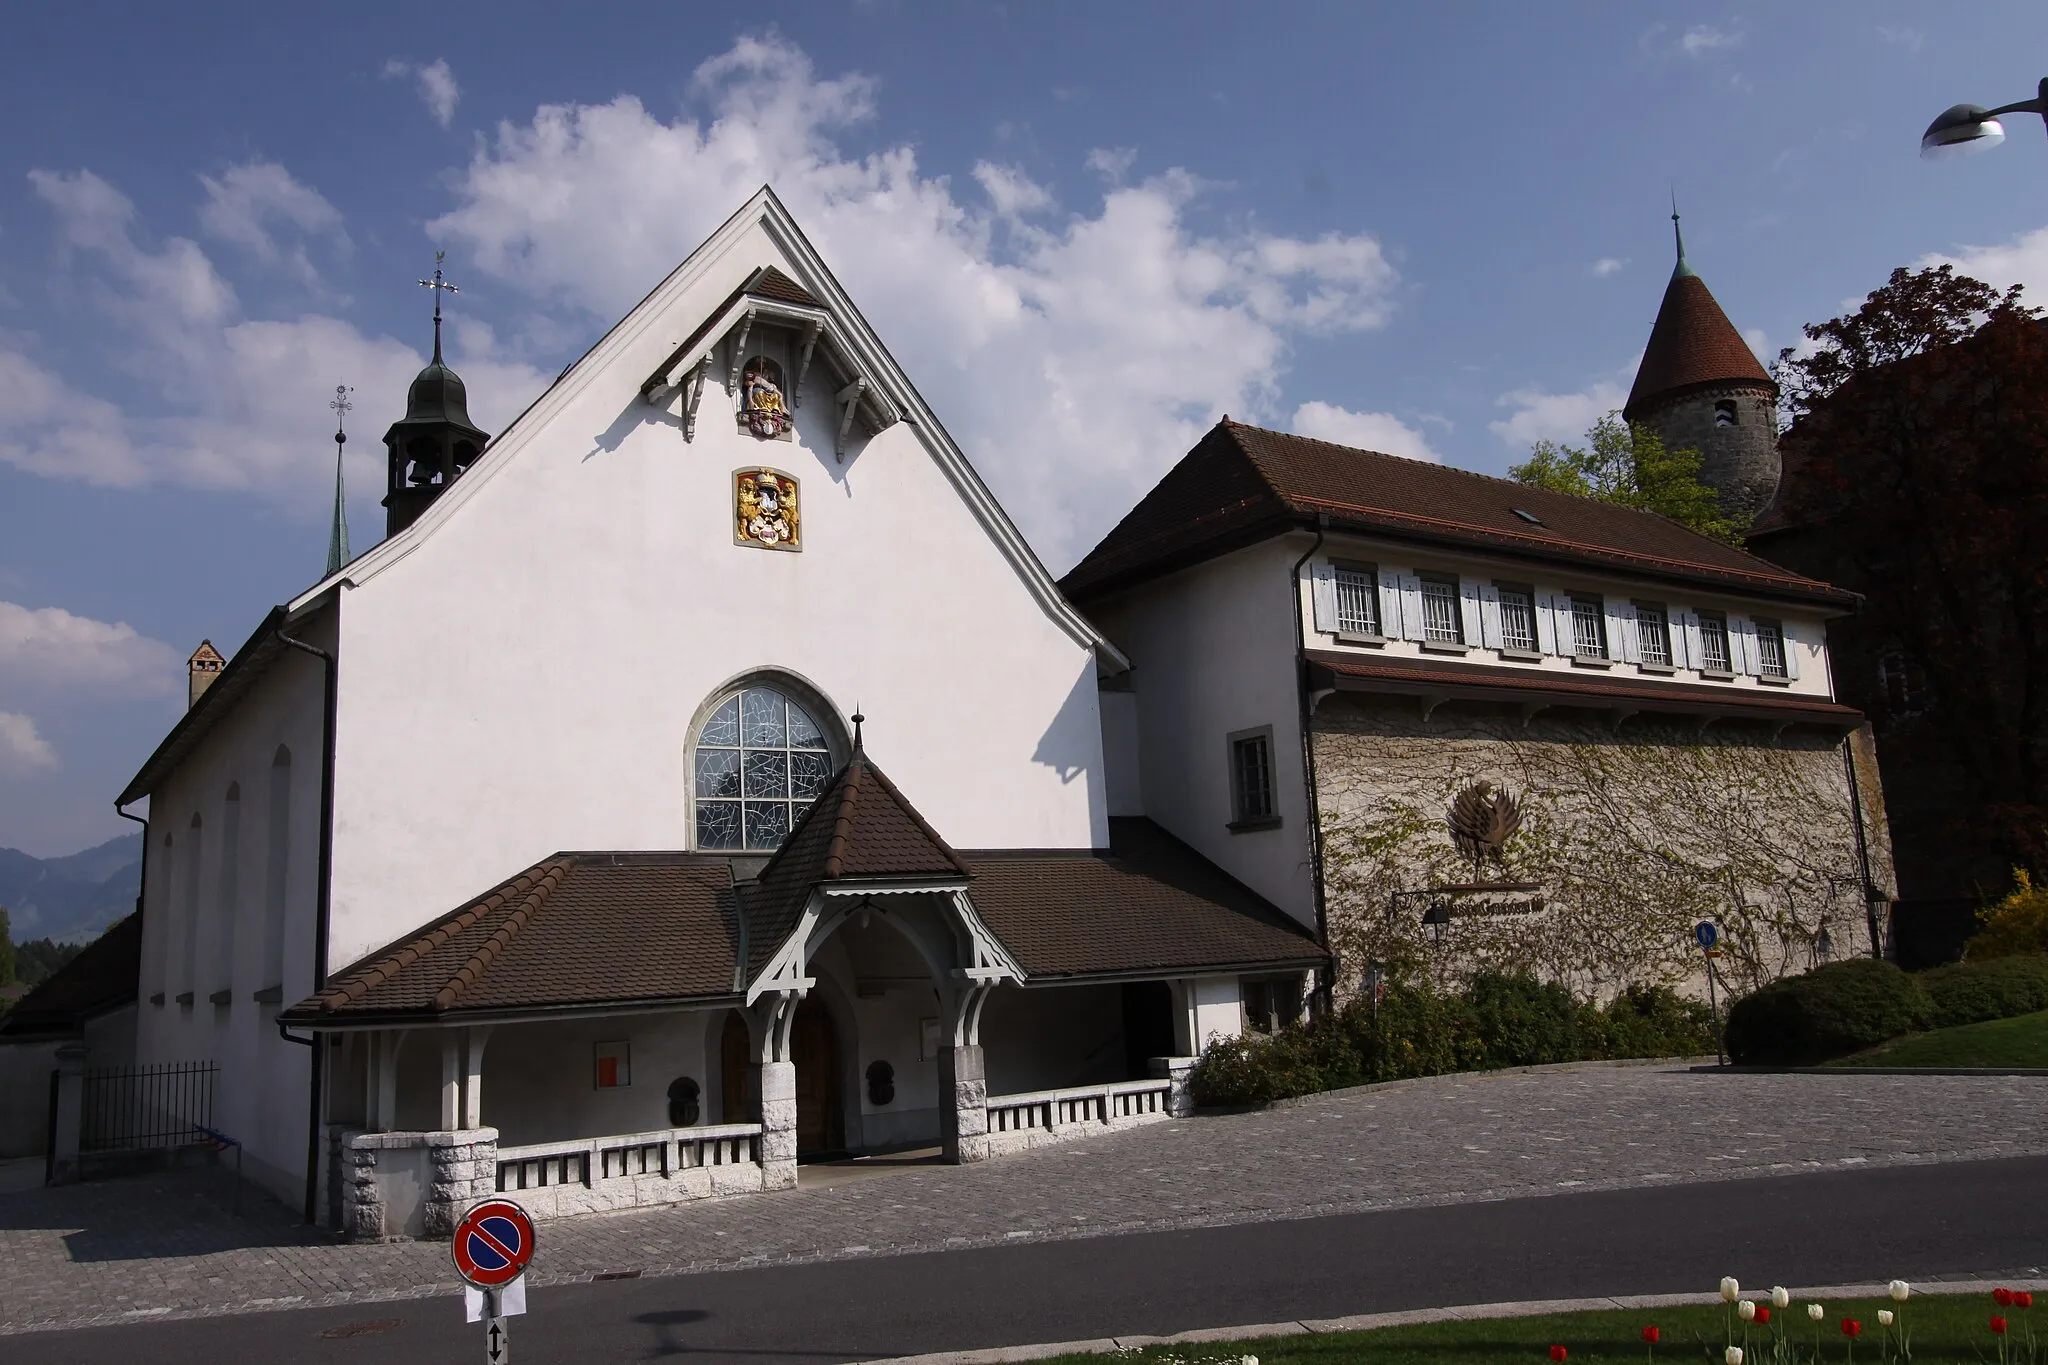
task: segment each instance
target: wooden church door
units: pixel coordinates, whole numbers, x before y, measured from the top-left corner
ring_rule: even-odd
[[[830,1014],[814,997],[801,1001],[792,1024],[790,1059],[794,1062],[797,1117],[797,1149],[799,1157],[845,1151],[844,1121],[839,1082],[839,1062],[836,1034]]]

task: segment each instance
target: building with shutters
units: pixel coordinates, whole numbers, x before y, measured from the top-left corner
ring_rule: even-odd
[[[1530,967],[1598,993],[1649,980],[1705,985],[1690,930],[1701,919],[1719,924],[1729,948],[1722,969],[1740,986],[1880,943],[1892,876],[1864,717],[1833,695],[1826,634],[1855,598],[1649,514],[1442,466],[1349,448],[1225,420],[1209,432],[1061,583],[1133,666],[1102,681],[1111,812],[1139,812],[1278,905],[1324,931],[1345,984],[1382,971]]]

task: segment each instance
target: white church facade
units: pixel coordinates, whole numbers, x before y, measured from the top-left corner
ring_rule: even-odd
[[[261,1182],[359,1237],[435,1235],[472,1196],[513,1190],[541,1215],[791,1185],[799,1155],[939,1146],[955,1162],[1162,1115],[1183,1101],[1185,1060],[1209,1037],[1240,1032],[1245,983],[1298,1000],[1326,957],[1309,922],[1280,910],[1118,799],[1137,782],[1106,767],[1100,697],[1130,663],[1062,594],[780,204],[764,189],[493,440],[470,424],[460,378],[436,354],[389,435],[388,538],[275,611],[215,676],[120,798],[149,805],[136,1053],[142,1063],[209,1057],[222,1066],[213,1115]]]

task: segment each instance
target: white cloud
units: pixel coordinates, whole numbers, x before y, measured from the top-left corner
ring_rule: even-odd
[[[168,644],[143,635],[124,622],[109,623],[73,614],[59,607],[30,608],[0,599],[0,677],[8,680],[10,690],[37,689],[74,693],[81,689],[143,695],[173,690],[183,679],[183,658]]]
[[[55,751],[40,734],[32,718],[19,713],[0,711],[0,776],[54,768],[58,765]]]
[[[1289,426],[1294,433],[1351,447],[1376,451],[1429,462],[1441,462],[1441,456],[1430,447],[1425,436],[1390,413],[1355,411],[1320,401],[1311,401],[1299,405]]]
[[[429,63],[419,63],[395,58],[386,61],[381,72],[386,79],[409,76],[415,80],[419,96],[432,117],[445,129],[450,125],[460,97],[459,87],[446,60],[440,57]]]
[[[1590,268],[1590,273],[1596,278],[1606,278],[1618,273],[1625,268],[1628,263],[1627,258],[1604,257],[1594,262]]]
[[[1922,48],[1925,40],[1924,34],[1911,27],[1879,25],[1875,31],[1880,40],[1888,44],[1902,49],[1910,54],[1918,54]]]
[[[1767,367],[1775,360],[1775,355],[1770,346],[1767,334],[1760,328],[1743,329],[1741,333],[1743,339],[1757,358]]]
[[[1127,184],[1133,160],[1119,153],[1090,157],[1109,182],[1096,203],[1054,219],[1039,188],[1008,168],[977,169],[980,195],[960,199],[947,179],[921,174],[913,148],[898,144],[862,156],[840,150],[836,137],[873,117],[877,87],[865,76],[820,77],[802,50],[774,37],[744,39],[698,68],[691,87],[707,111],[664,122],[627,95],[599,105],[544,105],[526,125],[502,124],[456,180],[457,206],[429,226],[479,270],[561,308],[607,321],[631,306],[759,185],[771,182],[1026,532],[1054,566],[1074,560],[1222,412],[1271,420],[1291,336],[1373,328],[1386,323],[1399,277],[1371,236],[1334,234],[1303,241],[1253,229],[1203,236],[1186,218],[1204,186],[1182,169]]]
[[[272,228],[281,223],[307,236],[325,237],[344,247],[347,243],[340,212],[316,190],[297,181],[281,164],[256,161],[231,166],[217,179],[203,175],[199,177],[208,197],[200,210],[200,221],[210,235],[245,248],[266,264],[284,263],[297,275],[311,284],[317,277],[303,243],[294,245],[287,256]]]
[[[1741,45],[1745,35],[1739,30],[1710,25],[1697,25],[1686,30],[1679,40],[1679,47],[1687,56],[1698,58],[1714,52],[1732,49]]]
[[[1586,431],[1610,412],[1621,408],[1626,400],[1626,391],[1613,381],[1601,380],[1578,392],[1555,394],[1529,387],[1501,395],[1496,404],[1513,410],[1507,418],[1489,423],[1489,427],[1506,445],[1524,451],[1542,439],[1569,442],[1582,442]]]
[[[1931,253],[1914,262],[1917,269],[1947,264],[1954,266],[1957,271],[2001,288],[2016,284],[2024,286],[2030,299],[2022,300],[2037,304],[2048,303],[2048,228],[2039,228],[1999,245],[1958,247],[1952,254]],[[1850,309],[1861,305],[1858,299]]]

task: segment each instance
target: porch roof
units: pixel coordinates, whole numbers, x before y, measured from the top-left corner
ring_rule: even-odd
[[[40,1036],[76,1035],[94,1018],[137,1001],[141,942],[141,916],[134,913],[119,921],[16,1003],[13,1009],[0,1017],[0,1034],[14,1040]]]

